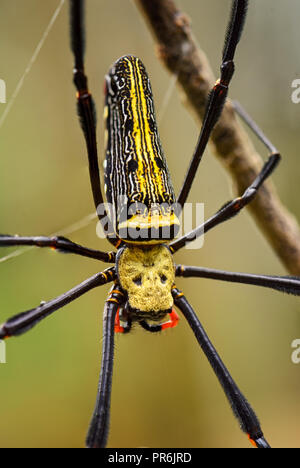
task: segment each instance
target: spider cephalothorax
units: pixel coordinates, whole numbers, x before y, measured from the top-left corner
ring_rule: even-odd
[[[128,296],[128,303],[130,310],[140,315],[144,318],[150,318],[153,320],[161,320],[171,309],[173,305],[173,298],[171,292],[175,279],[175,269],[172,256],[168,248],[164,245],[158,245],[153,247],[143,248],[132,246],[126,246],[119,251],[117,259],[117,268],[118,278],[121,286]]]

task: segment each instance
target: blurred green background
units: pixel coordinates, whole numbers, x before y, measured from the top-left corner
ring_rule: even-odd
[[[68,6],[66,3],[0,132],[0,232],[24,235],[47,235],[74,223],[93,211],[85,149],[76,114],[68,33]],[[241,433],[216,379],[185,322],[181,320],[178,328],[153,336],[137,327],[130,336],[117,336],[112,399],[112,411],[109,447],[249,447],[248,441]],[[82,447],[95,400],[101,351],[102,310],[108,287],[90,293],[47,319],[28,334],[10,340],[7,345],[7,365],[0,364],[0,447]],[[300,366],[291,363],[291,341],[300,337],[300,299],[251,286],[241,286],[198,279],[180,279],[177,284],[184,289],[214,343],[231,372],[257,412],[266,436],[274,447],[300,447]],[[300,77],[299,32],[300,3],[296,0],[251,0],[245,32],[237,53],[237,69],[229,96],[239,99],[285,156],[274,178],[280,197],[299,219],[300,172],[299,153],[300,106],[291,102],[291,82]],[[125,53],[135,54],[143,60],[150,75],[158,114],[172,80],[156,58],[152,39],[133,2],[126,0],[87,0],[87,68],[90,85],[97,103],[99,151],[103,157],[102,91],[104,76],[112,62]],[[95,261],[45,250],[34,250],[0,265],[0,323],[12,315],[57,296],[103,268]],[[208,233],[203,249],[179,252],[177,262],[252,273],[287,274],[247,213]],[[6,80],[8,101],[59,2],[55,0],[1,0],[0,78]],[[184,107],[175,89],[160,125],[160,133],[177,192],[200,130]],[[177,2],[192,19],[194,35],[207,53],[217,75],[230,4],[229,0],[182,0]],[[203,161],[189,201],[204,202],[207,217],[232,196],[231,183],[227,175],[208,150]],[[109,249],[108,243],[96,237],[96,221],[70,236],[75,241],[94,248]],[[6,106],[0,103],[0,113]]]

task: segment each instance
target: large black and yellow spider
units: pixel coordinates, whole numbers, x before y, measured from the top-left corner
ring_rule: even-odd
[[[87,441],[88,447],[102,447],[106,444],[108,433],[114,342],[114,331],[129,332],[134,321],[150,332],[156,332],[177,324],[177,316],[173,308],[174,304],[183,313],[214,370],[243,429],[257,447],[268,447],[255,414],[235,384],[207,336],[187,299],[175,286],[175,277],[203,277],[263,286],[296,294],[300,292],[300,281],[294,278],[240,274],[173,264],[173,255],[193,239],[234,216],[255,197],[257,191],[276,166],[280,158],[278,152],[264,136],[260,135],[271,154],[259,175],[241,197],[234,199],[225,205],[193,233],[174,240],[175,232],[179,223],[173,205],[176,201],[183,208],[211,132],[222,110],[234,69],[234,55],[242,30],[247,8],[247,0],[235,0],[224,48],[220,79],[214,87],[207,105],[207,112],[195,152],[178,198],[175,197],[165,159],[163,155],[156,127],[150,83],[142,62],[133,56],[126,56],[119,59],[111,69],[106,79],[106,104],[105,111],[107,135],[105,181],[107,201],[117,208],[118,197],[124,196],[127,204],[132,204],[139,209],[124,219],[123,204],[120,211],[116,210],[112,223],[114,230],[107,233],[107,238],[118,251],[106,253],[83,247],[64,238],[0,236],[0,246],[31,245],[53,248],[63,252],[70,252],[116,265],[98,274],[54,300],[16,316],[4,323],[0,330],[0,339],[21,334],[31,328],[51,313],[69,303],[93,288],[110,282],[114,283],[105,306],[104,317],[102,365],[98,398]],[[71,25],[72,47],[75,56],[74,79],[77,90],[78,110],[87,145],[92,188],[96,208],[102,207],[103,201],[100,185],[93,104],[84,71],[83,22],[83,1],[73,0],[71,4]],[[105,229],[109,214],[105,211],[98,215]],[[146,205],[148,212],[141,211],[138,203]],[[240,110],[246,121],[248,117]],[[133,236],[139,230],[138,238]]]

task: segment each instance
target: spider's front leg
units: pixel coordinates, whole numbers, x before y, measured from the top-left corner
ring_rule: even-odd
[[[228,94],[229,88],[235,69],[234,59],[237,46],[241,37],[246,17],[248,5],[248,0],[233,0],[231,14],[227,30],[222,57],[222,61],[220,69],[220,77],[215,84],[208,98],[202,126],[195,150],[177,200],[178,203],[183,207],[190,191],[197,171],[211,134],[222,112]]]
[[[96,112],[93,99],[88,87],[88,80],[85,71],[85,65],[84,61],[85,49],[84,0],[70,0],[70,28],[71,48],[74,57],[73,80],[76,90],[77,106],[78,114],[82,130],[85,138],[88,157],[90,179],[94,202],[102,227],[105,233],[107,219],[110,219],[109,214],[105,207],[102,214],[97,210],[105,205],[101,189],[96,132]],[[114,246],[118,246],[119,242],[114,233],[110,233],[105,236]]]

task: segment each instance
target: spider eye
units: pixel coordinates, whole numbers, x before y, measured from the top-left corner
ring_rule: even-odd
[[[141,275],[137,276],[134,280],[133,278],[133,282],[138,286],[141,286],[142,284],[142,276]]]
[[[163,274],[160,275],[161,283],[164,284],[165,284],[167,280],[167,277]]]

